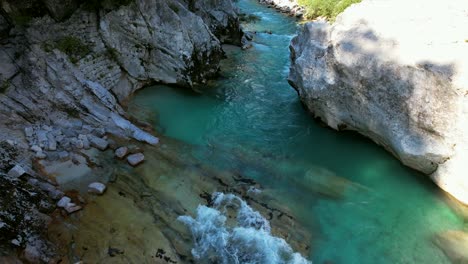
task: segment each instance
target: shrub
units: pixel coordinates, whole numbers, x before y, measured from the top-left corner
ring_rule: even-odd
[[[12,19],[15,25],[22,26],[28,26],[31,21],[33,18],[32,16],[26,15],[12,15]]]
[[[66,36],[68,37],[64,37],[58,41],[56,43],[55,47],[69,56],[71,62],[74,63],[78,62],[79,60],[91,52],[91,48],[87,45],[83,43],[80,39],[72,36]]]
[[[0,93],[5,93],[6,91],[10,86],[10,81],[8,80],[4,80],[2,84],[0,86]]]
[[[119,7],[123,5],[128,5],[134,1],[135,0],[84,0],[83,9],[84,9],[88,11],[93,11],[105,8],[115,8]]]
[[[306,10],[305,17],[309,19],[314,19],[318,17],[326,17],[327,19],[332,21],[335,20],[336,16],[343,12],[344,10],[352,4],[360,2],[362,0],[298,0],[299,4],[305,7]]]

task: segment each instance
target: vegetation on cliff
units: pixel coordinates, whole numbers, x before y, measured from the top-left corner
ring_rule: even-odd
[[[309,19],[314,19],[320,17],[324,17],[332,21],[336,18],[336,16],[343,12],[346,8],[355,3],[361,2],[361,0],[298,0],[299,4],[305,7],[306,10],[305,17]]]

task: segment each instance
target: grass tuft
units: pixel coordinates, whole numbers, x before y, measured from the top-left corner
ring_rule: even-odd
[[[91,48],[87,45],[83,43],[82,42],[79,38],[71,36],[66,36],[68,37],[64,37],[58,41],[56,43],[55,47],[69,56],[70,60],[72,63],[76,63],[82,58],[91,52]]]
[[[339,14],[343,12],[346,8],[355,3],[361,2],[361,0],[298,0],[299,4],[305,7],[306,11],[305,16],[308,19],[314,19],[320,17],[324,17],[333,22]]]

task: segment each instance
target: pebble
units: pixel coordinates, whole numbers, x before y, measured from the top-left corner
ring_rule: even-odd
[[[65,208],[70,202],[71,204],[71,198],[70,198],[66,196],[62,197],[57,203],[57,206],[63,208]]]
[[[106,189],[106,186],[102,183],[96,182],[94,182],[88,185],[88,192],[94,194],[98,194],[100,195],[104,193]]]
[[[125,157],[128,153],[128,148],[126,147],[121,147],[117,149],[116,148],[115,155],[116,157],[121,159]]]
[[[141,153],[138,153],[130,155],[127,158],[128,163],[134,167],[140,164],[144,161],[145,158],[143,154]]]

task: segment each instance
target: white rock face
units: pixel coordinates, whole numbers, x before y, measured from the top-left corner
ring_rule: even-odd
[[[366,0],[352,6],[339,16],[333,26],[323,22],[307,23],[301,33],[291,42],[292,62],[289,80],[309,110],[334,129],[344,129],[355,130],[370,138],[390,151],[406,165],[429,175],[442,188],[464,203],[468,203],[468,179],[466,175],[468,168],[468,105],[467,101],[468,87],[468,36],[466,28],[468,24],[468,2],[463,0],[444,1],[428,0],[405,1],[401,0],[384,1],[380,0]]]

